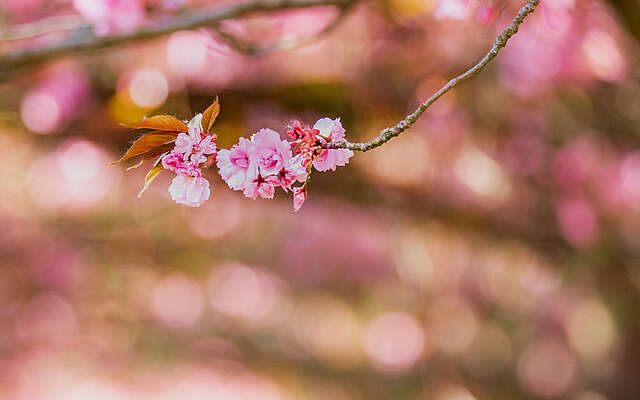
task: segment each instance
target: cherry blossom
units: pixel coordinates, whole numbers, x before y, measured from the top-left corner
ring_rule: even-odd
[[[201,170],[210,167],[215,163],[222,178],[232,190],[241,191],[245,197],[253,199],[262,198],[273,199],[278,186],[286,193],[292,191],[294,211],[298,211],[307,199],[312,169],[321,172],[335,169],[348,163],[354,152],[347,149],[328,149],[328,144],[345,142],[345,131],[339,119],[321,118],[310,129],[296,120],[287,129],[286,136],[289,140],[283,139],[280,133],[268,128],[260,129],[248,138],[242,137],[229,149],[218,149],[216,143],[217,135],[211,132],[211,127],[221,109],[217,99],[206,111],[193,117],[187,124],[169,115],[154,116],[141,122],[135,128],[158,129],[155,134],[143,135],[117,163],[136,156],[142,156],[141,165],[145,160],[155,158],[156,162],[152,170],[147,175],[142,193],[163,168],[176,174],[169,188],[171,198],[178,203],[194,207],[200,206],[210,195],[210,185]],[[151,143],[154,150],[135,151]],[[165,151],[157,158],[158,150]],[[294,187],[297,182],[303,185]]]
[[[307,197],[307,188],[312,166],[319,172],[335,170],[337,166],[346,165],[354,153],[349,149],[325,149],[329,143],[338,143],[345,140],[345,131],[339,119],[322,118],[316,122],[312,129],[305,127],[298,121],[294,121],[288,129],[287,134],[291,141],[283,140],[278,132],[268,129],[261,129],[252,135],[250,139],[242,138],[229,150],[220,150],[217,155],[217,165],[221,176],[232,190],[242,190],[244,195],[249,198],[274,198],[276,187],[280,187],[286,192],[293,190],[295,212],[299,210]],[[292,187],[296,182],[303,183],[298,187]]]
[[[177,174],[169,188],[172,199],[178,203],[194,207],[200,206],[210,195],[209,182],[202,175],[200,164],[207,162],[207,156],[217,153],[217,148],[215,143],[216,135],[206,135],[202,128],[203,114],[198,114],[188,123],[188,133],[179,133],[174,143],[172,151],[162,156],[162,167]]]
[[[304,158],[302,155],[298,155],[290,159],[278,174],[279,183],[282,188],[287,192],[296,181],[301,182],[305,182],[307,175],[307,169],[304,165]]]
[[[260,173],[266,176],[276,174],[282,170],[286,161],[291,158],[292,153],[290,144],[286,140],[282,140],[277,132],[269,129],[261,129],[251,137],[251,142],[255,145],[251,147],[250,157],[254,160],[260,171]]]
[[[245,196],[250,198],[255,199],[259,196],[263,198],[272,199],[275,193],[275,188],[279,183],[278,178],[274,175],[264,176],[260,173],[258,168],[250,168],[244,188],[243,192]]]
[[[209,182],[204,178],[200,176],[190,176],[182,174],[178,174],[173,180],[168,190],[172,199],[178,203],[193,207],[198,207],[205,201],[209,199],[210,193]]]
[[[313,164],[314,168],[320,172],[331,170],[335,171],[337,166],[343,166],[347,164],[349,160],[354,154],[352,150],[346,149],[340,149],[336,150],[321,150],[320,154],[314,159]],[[345,131],[339,119],[332,120],[328,118],[324,118],[317,121],[312,129],[319,130],[319,136],[328,143],[342,142],[344,139]]]
[[[307,196],[307,191],[306,186],[301,186],[303,187],[294,187],[293,190],[293,204],[294,212],[297,212],[302,206],[306,200]]]
[[[241,137],[238,143],[233,146],[230,150],[224,149],[220,150],[217,155],[217,166],[221,176],[231,189],[236,190],[243,190],[246,181],[247,173],[249,166],[249,156],[250,148],[253,146],[251,142],[245,138]]]

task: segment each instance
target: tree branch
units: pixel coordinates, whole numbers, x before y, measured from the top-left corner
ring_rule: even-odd
[[[328,5],[343,6],[353,1],[351,0],[254,0],[228,6],[205,12],[189,14],[172,23],[152,26],[129,33],[98,37],[93,34],[90,29],[83,27],[73,30],[68,39],[58,44],[48,47],[24,50],[0,55],[0,71],[10,71],[20,67],[38,64],[73,52],[96,50],[133,41],[158,37],[182,30],[190,30],[214,25],[220,21],[239,17],[249,13],[264,11],[271,11]]]
[[[351,143],[347,141],[339,143],[331,143],[327,147],[333,149],[345,148],[357,151],[368,151],[378,147],[392,139],[411,127],[428,108],[446,93],[467,79],[481,72],[488,63],[495,58],[511,37],[518,32],[519,27],[527,16],[533,12],[539,4],[541,0],[529,0],[520,10],[510,25],[505,28],[502,33],[496,40],[490,51],[486,54],[482,60],[473,67],[462,74],[452,79],[444,86],[433,95],[422,103],[415,111],[407,116],[395,126],[382,130],[378,136],[369,142],[357,143]]]

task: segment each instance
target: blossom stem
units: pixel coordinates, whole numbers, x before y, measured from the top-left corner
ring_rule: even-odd
[[[307,176],[305,181],[302,187],[305,188],[310,180],[311,173],[312,167],[312,162],[310,162],[307,168]]]
[[[407,116],[395,126],[382,130],[378,136],[369,142],[353,143],[346,141],[328,144],[326,148],[333,149],[345,148],[355,151],[360,151],[365,152],[376,148],[382,145],[411,127],[430,106],[446,93],[467,79],[483,71],[484,67],[495,58],[506,45],[509,39],[518,32],[519,27],[527,16],[533,12],[539,4],[541,0],[529,0],[519,11],[510,25],[505,28],[501,34],[495,41],[493,46],[483,59],[470,69],[454,78],[421,104],[415,111]]]

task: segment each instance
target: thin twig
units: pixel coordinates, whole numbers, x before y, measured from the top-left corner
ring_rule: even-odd
[[[495,58],[511,37],[518,32],[519,27],[527,16],[532,13],[539,4],[541,0],[529,0],[520,10],[510,25],[506,27],[502,33],[496,40],[490,51],[486,54],[482,60],[473,67],[450,81],[433,95],[422,103],[415,111],[407,116],[395,126],[382,130],[378,136],[369,142],[357,143],[351,143],[347,141],[339,143],[331,143],[326,147],[334,149],[343,148],[364,152],[378,147],[392,139],[411,127],[430,106],[446,93],[467,79],[481,72],[488,63]]]
[[[209,11],[187,14],[175,22],[155,25],[129,33],[111,35],[102,37],[95,36],[89,29],[81,28],[72,31],[67,40],[49,47],[23,50],[0,55],[0,71],[8,71],[21,67],[38,64],[61,56],[82,51],[95,50],[139,40],[158,37],[182,30],[190,30],[214,25],[220,21],[239,17],[252,12],[281,10],[328,5],[341,6],[351,1],[343,0],[254,0],[241,3],[237,3]]]

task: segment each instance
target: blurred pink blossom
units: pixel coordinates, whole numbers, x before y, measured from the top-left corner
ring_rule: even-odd
[[[182,274],[178,274],[165,277],[156,284],[151,294],[150,303],[151,309],[155,317],[168,327],[173,328],[182,328],[190,326],[196,323],[199,319],[204,309],[204,297],[202,289],[198,282]]]
[[[555,154],[553,164],[553,170],[555,179],[558,185],[566,190],[571,190],[580,189],[593,176],[598,164],[599,156],[596,144],[587,138],[580,138],[571,141],[566,144]]]
[[[469,4],[468,0],[440,0],[434,14],[435,18],[440,20],[445,19],[466,19],[469,14]]]
[[[99,36],[105,36],[111,34],[124,33],[134,31],[144,24],[146,17],[146,12],[142,4],[137,0],[73,0],[73,4],[76,10],[88,21],[94,25],[94,33]]]
[[[363,347],[374,365],[382,370],[390,372],[400,372],[411,368],[422,356],[425,349],[425,343],[424,330],[419,321],[411,315],[403,312],[390,312],[377,317],[370,324],[363,338]]]
[[[585,59],[586,65],[594,76],[604,81],[613,82],[622,80],[625,76],[626,72],[626,63],[625,58],[616,41],[610,33],[600,29],[594,30],[587,33],[582,44],[582,52]]]
[[[36,204],[45,209],[54,208],[64,208],[76,212],[92,206],[96,206],[111,193],[118,177],[117,171],[108,167],[108,156],[104,150],[92,143],[82,140],[70,140],[63,143],[56,152],[34,161],[28,172],[27,187],[29,193]]]
[[[577,46],[578,42],[575,38],[580,36],[577,25],[572,15],[566,13],[562,10],[556,12],[554,9],[548,12],[558,16],[554,25],[550,25],[548,19],[533,16],[528,24],[523,24],[520,28],[517,40],[511,41],[501,54],[500,61],[502,66],[501,77],[511,91],[522,96],[529,96],[541,93],[549,89],[557,78],[563,75],[571,75],[577,56]]]
[[[620,179],[623,193],[629,204],[633,204],[636,208],[640,207],[640,152],[635,152],[625,156],[620,166]]]
[[[45,72],[44,78],[35,86],[29,90],[22,100],[20,111],[22,119],[27,128],[35,133],[44,134],[52,133],[58,130],[66,123],[83,111],[88,102],[90,94],[90,84],[84,70],[75,64],[66,63],[57,65]]]
[[[594,210],[588,202],[582,197],[575,196],[563,199],[557,202],[556,207],[556,216],[560,227],[560,231],[567,241],[578,247],[588,247],[597,239],[599,232],[599,224]]]
[[[493,22],[497,14],[497,6],[483,5],[478,8],[476,12],[476,19],[480,22],[484,24],[489,24]]]
[[[546,398],[554,398],[559,397],[566,393],[575,385],[578,372],[577,361],[574,354],[569,350],[565,344],[556,339],[544,338],[529,344],[519,358],[517,369],[518,378],[522,386],[529,392],[539,397]]]
[[[191,0],[160,0],[161,7],[169,11],[174,11],[186,6],[187,6],[190,1]]]

